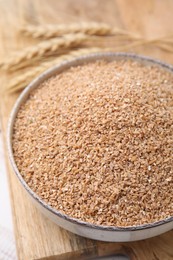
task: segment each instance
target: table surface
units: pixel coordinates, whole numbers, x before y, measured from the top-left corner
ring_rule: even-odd
[[[129,1],[125,0],[109,0],[105,1],[101,0],[57,0],[8,0],[4,1],[0,1],[0,58],[5,58],[8,53],[30,44],[29,40],[24,39],[17,34],[18,27],[25,24],[65,23],[87,21],[92,21],[105,22],[111,25],[137,33],[147,38],[157,37],[173,33],[173,0],[167,0],[162,1],[156,0],[133,0]],[[8,178],[9,182],[16,241],[18,258],[22,260],[41,259],[45,257],[53,256],[80,249],[95,246],[98,253],[107,252],[122,252],[126,253],[133,259],[147,260],[150,259],[173,259],[173,231],[168,232],[160,236],[143,241],[128,243],[106,243],[93,241],[79,237],[58,227],[43,216],[32,204],[30,200],[13,173],[7,159]],[[18,94],[1,94],[1,100],[0,104],[1,108],[1,117],[4,139],[4,141],[9,114]],[[147,55],[173,64],[173,54],[162,51],[157,48],[149,46],[142,47],[138,46],[130,51]],[[5,88],[9,78],[5,75],[1,75],[1,84],[0,89]]]

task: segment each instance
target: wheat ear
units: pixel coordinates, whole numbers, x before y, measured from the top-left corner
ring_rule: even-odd
[[[78,57],[82,55],[85,55],[90,53],[94,53],[98,52],[102,50],[103,52],[103,49],[98,48],[88,48],[84,49],[80,49],[75,51],[70,51],[67,55],[63,55],[57,58],[55,58],[52,60],[41,63],[40,65],[31,69],[25,73],[15,78],[9,82],[7,89],[8,92],[13,92],[18,91],[22,89],[34,78],[47,69],[53,66],[57,65],[63,61],[66,61],[72,59],[70,58]],[[106,51],[108,51],[108,49],[104,49]]]
[[[82,33],[90,35],[106,35],[110,34],[112,30],[111,26],[108,25],[104,23],[88,22],[83,22],[81,23],[76,23],[67,25],[63,24],[51,24],[45,25],[33,26],[29,25],[20,29],[20,32],[27,36],[29,36],[35,38],[42,38],[46,39],[64,35],[64,34],[75,33]]]
[[[35,46],[25,48],[23,51],[17,53],[12,57],[6,60],[0,64],[0,67],[5,70],[9,70],[12,67],[35,57],[41,57],[46,53],[53,53],[58,50],[62,48],[62,49],[66,49],[72,47],[76,47],[78,46],[87,39],[87,36],[83,34],[79,33],[80,34],[73,34],[65,35],[64,37],[60,38],[55,38],[45,41],[43,41],[39,43]]]

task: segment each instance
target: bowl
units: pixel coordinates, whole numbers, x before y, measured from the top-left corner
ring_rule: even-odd
[[[172,229],[173,227],[173,216],[153,223],[146,224],[135,226],[127,227],[105,226],[91,224],[69,216],[58,211],[50,206],[41,199],[37,194],[33,192],[24,180],[21,175],[16,165],[13,154],[12,143],[12,138],[14,121],[22,103],[26,101],[31,91],[36,88],[44,81],[54,75],[62,72],[73,66],[81,65],[85,63],[102,59],[109,61],[120,59],[128,59],[137,60],[141,62],[160,66],[171,73],[173,73],[173,67],[161,62],[147,57],[139,56],[134,54],[120,53],[99,53],[97,54],[93,54],[74,59],[70,61],[61,63],[61,64],[49,69],[43,73],[29,84],[22,93],[19,97],[15,104],[10,117],[9,121],[7,139],[8,153],[11,164],[14,171],[21,184],[26,191],[29,195],[31,199],[39,209],[42,212],[51,220],[61,227],[78,235],[92,239],[104,241],[117,242],[124,242],[140,240],[145,239],[159,235]]]

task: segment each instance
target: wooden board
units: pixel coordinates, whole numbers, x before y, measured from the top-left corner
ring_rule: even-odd
[[[83,21],[100,21],[138,33],[149,38],[160,36],[173,33],[173,1],[169,0],[162,1],[156,0],[133,0],[129,1],[125,0],[62,0],[64,1],[57,0],[8,0],[4,1],[0,1],[0,58],[5,58],[9,52],[30,44],[29,40],[21,38],[17,32],[17,28],[24,23],[38,24],[49,23],[65,23]],[[101,254],[104,252],[122,252],[126,253],[133,259],[138,259],[142,260],[155,259],[166,260],[173,259],[173,230],[167,233],[157,237],[143,241],[130,243],[102,243],[79,237],[58,227],[47,219],[31,204],[30,200],[14,175],[7,159],[8,172],[11,195],[11,202],[13,213],[17,250],[19,260],[23,260],[40,259],[46,257],[53,256],[72,251],[95,246],[95,252]],[[3,128],[4,140],[7,126],[7,121],[12,107],[18,95],[9,95],[1,93],[1,119]],[[146,46],[131,49],[133,52],[145,54],[149,56],[158,58],[173,64],[173,54],[167,53],[153,47]],[[8,82],[8,77],[1,75],[1,83],[0,88],[5,87]]]

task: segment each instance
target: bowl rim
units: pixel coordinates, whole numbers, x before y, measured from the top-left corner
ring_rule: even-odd
[[[67,61],[62,62],[59,64],[50,68],[42,73],[31,82],[22,92],[17,99],[11,111],[8,123],[7,132],[7,150],[9,159],[11,163],[12,168],[20,182],[25,189],[31,196],[35,200],[43,207],[55,215],[74,224],[85,226],[85,227],[95,229],[102,231],[120,231],[124,232],[129,231],[138,231],[146,229],[150,229],[159,226],[172,222],[173,222],[173,216],[168,217],[164,219],[154,222],[133,226],[124,226],[126,227],[100,225],[87,222],[74,218],[55,209],[48,204],[35,193],[28,185],[20,173],[18,169],[13,155],[12,142],[12,137],[14,121],[22,103],[26,101],[31,91],[36,88],[44,81],[54,75],[59,74],[63,71],[71,67],[80,65],[95,61],[99,59],[106,59],[109,61],[119,59],[130,59],[140,61],[143,63],[147,63],[159,66],[167,70],[171,73],[173,73],[173,66],[165,63],[159,60],[145,56],[132,53],[114,52],[99,52],[80,56]]]

